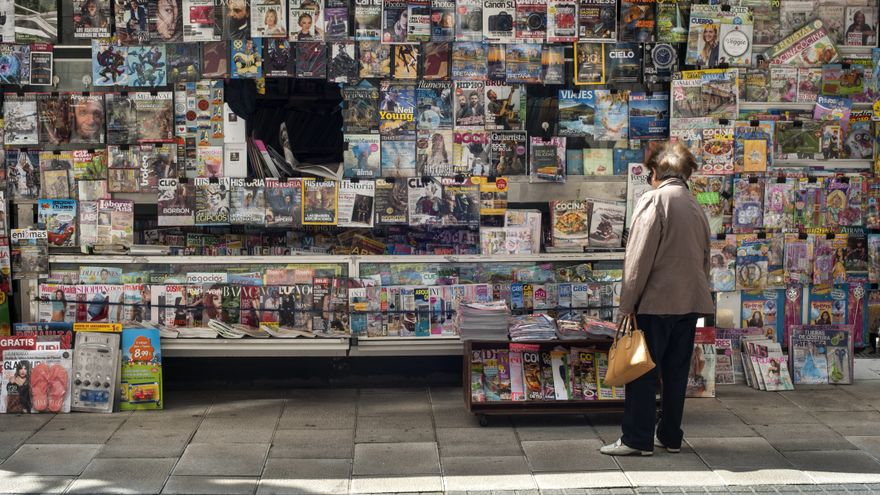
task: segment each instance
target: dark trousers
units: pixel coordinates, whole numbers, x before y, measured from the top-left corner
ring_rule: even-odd
[[[622,440],[625,445],[642,450],[653,450],[653,438],[655,434],[667,448],[680,448],[683,437],[681,426],[689,371],[694,342],[697,314],[667,316],[649,315],[637,315],[638,326],[644,332],[649,350],[656,367],[650,372],[626,385],[625,411],[622,429],[623,433]],[[658,424],[656,415],[656,388],[659,376],[662,380],[662,416]]]

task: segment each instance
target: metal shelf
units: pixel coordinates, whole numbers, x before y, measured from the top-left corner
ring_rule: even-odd
[[[463,345],[459,337],[455,336],[447,337],[386,337],[358,338],[356,344],[351,347],[349,354],[351,356],[369,357],[376,356],[423,356],[462,355]]]
[[[162,355],[169,357],[253,357],[291,356],[313,356],[317,357],[336,356],[346,356],[350,346],[349,340],[344,338],[328,339],[229,339],[216,338],[212,339],[172,339],[161,339]]]
[[[601,252],[575,253],[547,253],[497,256],[481,255],[395,255],[353,256],[353,260],[360,264],[368,263],[475,263],[495,262],[500,263],[533,262],[555,262],[576,261],[623,260],[626,252],[622,248],[613,251]]]
[[[870,56],[873,46],[858,46],[836,45],[835,46],[841,55],[863,55]],[[753,53],[762,53],[774,45],[760,45],[756,44],[752,46]]]
[[[789,166],[804,167],[817,167],[839,169],[852,169],[856,170],[871,169],[873,162],[871,159],[832,159],[828,160],[820,159],[774,159],[773,166],[777,168]]]
[[[739,102],[739,110],[764,110],[769,109],[792,110],[796,110],[809,111],[814,109],[816,104],[815,102]],[[858,102],[853,104],[853,108],[860,108],[867,109],[871,108],[872,104],[867,102]]]

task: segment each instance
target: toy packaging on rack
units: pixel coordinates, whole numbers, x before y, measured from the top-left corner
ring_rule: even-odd
[[[133,327],[122,329],[122,359],[121,382],[119,408],[124,411],[131,410],[164,409],[162,371],[162,356],[158,329]]]

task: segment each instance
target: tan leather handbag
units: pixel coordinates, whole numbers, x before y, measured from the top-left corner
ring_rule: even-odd
[[[611,386],[622,386],[640,377],[654,368],[655,364],[650,354],[643,331],[638,329],[635,315],[626,315],[619,324],[614,341],[609,351],[609,361],[604,383]]]

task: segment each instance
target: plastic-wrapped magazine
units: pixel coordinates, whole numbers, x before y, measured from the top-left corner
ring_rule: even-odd
[[[36,94],[38,118],[40,123],[39,136],[41,143],[57,145],[69,143],[71,134],[71,122],[72,120],[70,104],[70,95],[66,94],[55,96],[48,94]]]
[[[732,236],[715,239],[710,242],[710,283],[712,291],[721,292],[734,291],[736,288],[736,262],[737,256],[736,239]]]
[[[124,286],[120,284],[102,284],[98,285],[77,285],[77,322],[97,323],[120,322],[124,320]]]
[[[176,178],[163,178],[158,181],[159,196],[157,200],[158,212],[158,226],[181,226],[194,225],[193,212],[195,197],[193,186],[187,183],[182,183]]]
[[[20,96],[13,94],[6,94],[4,104],[4,137],[6,145],[22,146],[39,144],[39,125],[36,99],[31,95]]]
[[[378,111],[379,91],[375,86],[365,80],[355,86],[344,86],[342,92],[345,102],[345,108],[343,112],[344,132],[353,134],[377,132],[379,128],[379,118]]]
[[[381,175],[384,177],[412,177],[416,175],[417,167],[417,149],[416,151],[417,140],[411,138],[407,136],[395,136],[393,137],[383,137],[381,141],[381,156],[380,161]]]
[[[209,179],[205,178],[194,178],[195,194],[195,225],[224,225],[229,223],[230,205],[230,178]]]
[[[546,139],[536,136],[530,136],[530,178],[531,182],[565,182],[566,173],[565,160],[565,154],[566,138],[557,136]]]
[[[266,77],[291,77],[295,76],[295,52],[289,41],[285,39],[274,38],[265,40],[264,45],[263,64],[264,62],[264,73]]]
[[[360,67],[359,74],[361,78],[382,78],[391,76],[391,45],[383,44],[378,41],[361,41],[359,44],[359,55]]]
[[[455,120],[455,127],[464,129],[479,128],[481,129],[485,127],[484,82],[480,81],[457,81],[455,83],[455,98],[454,102]]]
[[[577,27],[578,31],[577,36],[579,41],[611,42],[617,41],[617,2],[614,0],[586,0],[578,3],[577,10]]]
[[[416,96],[415,85],[387,81],[382,81],[380,89],[381,100],[379,104],[379,111],[380,133],[384,136],[415,136],[416,126],[415,118]]]
[[[416,150],[417,155],[416,170],[415,176],[450,176],[455,175],[453,167],[453,145],[454,135],[452,130],[419,130],[417,135]]]
[[[822,70],[818,68],[807,68],[799,67],[797,70],[797,102],[815,102],[820,90],[822,74]]]
[[[113,245],[121,246],[126,248],[130,247],[133,242],[133,202],[129,201],[105,200],[98,200],[98,211],[97,234],[96,245],[108,246]]]
[[[481,41],[484,35],[482,18],[483,0],[456,0],[455,33],[455,41]]]
[[[809,384],[828,384],[830,378],[828,373],[829,361],[827,353],[828,336],[823,327],[807,326],[793,326],[791,330],[789,345],[790,367],[794,385]]]
[[[765,172],[768,166],[772,165],[774,126],[772,121],[765,121],[755,124],[737,121],[734,125],[734,168],[736,172]],[[708,156],[712,156],[710,150],[706,150]]]
[[[73,178],[80,182],[85,181],[106,181],[107,177],[107,154],[106,150],[73,150]]]
[[[0,47],[0,56],[6,57],[16,63],[10,64],[10,68],[7,74],[0,75],[0,80],[3,84],[18,85],[24,85],[30,83],[31,55],[31,46],[28,44],[5,44]],[[4,13],[9,17],[15,14],[4,9]],[[12,7],[12,2],[3,4]],[[3,29],[9,29],[10,27],[8,23]]]
[[[266,207],[265,223],[267,227],[291,227],[300,225],[301,220],[302,196],[302,180],[298,178],[285,179],[287,180],[267,179],[265,185]]]
[[[636,43],[616,43],[605,48],[605,61],[606,81],[612,84],[623,83],[636,83],[640,82],[642,74],[642,61],[643,49]]]
[[[302,42],[294,44],[296,53],[296,74],[298,78],[326,79],[328,62],[327,47],[323,42]]]
[[[621,17],[619,21],[619,25],[620,31],[618,37],[620,41],[645,43],[654,41],[655,29],[655,0],[621,0],[620,5]]]
[[[489,133],[482,131],[475,131],[463,130],[453,132],[453,172],[457,174],[472,175],[487,175],[490,173],[488,151],[489,153]]]
[[[800,67],[807,67],[836,62],[839,57],[835,44],[827,34],[822,20],[816,19],[804,24],[797,24],[802,27],[791,26],[796,30],[776,44],[764,51],[764,58],[771,64],[777,64],[794,65]]]
[[[768,260],[766,250],[766,240],[748,239],[741,242],[737,249],[736,262],[736,288],[739,290],[749,290],[764,289],[767,285]]]
[[[77,297],[77,289],[75,285],[57,284],[47,284],[41,283],[38,288],[39,305],[38,314],[38,321],[43,322],[65,322],[72,323],[76,321]]]
[[[408,183],[408,201],[409,225],[416,225],[439,224],[442,220],[442,186],[436,179],[428,178],[427,182],[420,178],[407,179]]]
[[[407,224],[407,214],[408,194],[407,181],[405,180],[391,182],[381,179],[376,181],[375,211],[376,209],[376,224],[381,225]]]
[[[70,350],[31,350],[11,349],[3,352],[3,373],[0,382],[0,413],[70,413],[70,397],[72,358]]]
[[[856,110],[851,113],[843,144],[843,156],[850,159],[869,159],[873,157],[874,145],[871,133],[871,116],[872,112],[869,110]]]
[[[441,209],[442,223],[446,225],[468,225],[475,226],[479,224],[480,214],[479,208],[480,202],[479,184],[472,182],[468,177],[460,181],[450,177],[443,177],[441,181],[443,196]]]
[[[593,210],[593,202],[585,200],[556,201],[551,202],[552,237],[554,249],[562,249],[582,252],[584,247],[590,246],[590,217]]]
[[[734,140],[734,128],[731,126],[716,126],[702,129],[700,141],[701,145],[701,164],[700,173],[707,174],[731,174],[735,173],[734,154],[735,143]]]
[[[795,183],[793,179],[787,178],[779,178],[779,179],[767,182],[765,191],[764,214],[763,222],[765,228],[772,229],[779,229],[788,228],[793,226],[794,212],[794,195]]]
[[[589,247],[620,247],[622,242],[625,217],[625,204],[599,201],[593,201],[590,225],[589,230]]]
[[[246,225],[257,225],[261,226],[265,224],[265,214],[266,210],[265,197],[265,181],[261,179],[253,179],[249,180],[236,178],[231,180],[231,187],[230,191],[231,195],[229,221],[230,224]]]
[[[77,201],[64,199],[47,200],[41,199],[38,203],[38,227],[47,231],[49,247],[72,247],[76,245]]]

